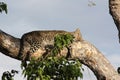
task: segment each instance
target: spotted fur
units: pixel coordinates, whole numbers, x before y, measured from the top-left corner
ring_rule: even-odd
[[[27,57],[26,56],[33,54],[39,49],[45,49],[46,46],[54,46],[54,37],[58,34],[70,34],[74,36],[75,41],[80,40],[82,40],[81,35],[79,30],[78,29],[74,32],[70,32],[62,31],[51,30],[53,31],[35,31],[24,34],[21,39],[21,43],[20,52],[19,53],[22,59],[25,60]]]

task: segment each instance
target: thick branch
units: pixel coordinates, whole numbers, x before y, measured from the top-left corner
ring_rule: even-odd
[[[0,52],[1,52],[6,55],[16,59],[18,59],[18,55],[20,47],[20,39],[14,37],[6,33],[1,30],[0,31]]]
[[[97,80],[120,80],[120,77],[113,67],[110,63],[100,51],[91,44],[90,43],[86,41],[81,41],[83,42],[74,42],[71,46],[71,55],[73,59],[74,59],[78,58],[81,62],[87,66],[93,71],[97,78]]]

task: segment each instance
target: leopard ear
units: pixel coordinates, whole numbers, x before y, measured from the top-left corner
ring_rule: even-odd
[[[80,29],[78,28],[73,32],[76,34],[81,34],[80,31]]]
[[[79,41],[83,40],[82,37],[82,35],[79,28],[78,28],[73,32],[73,36],[76,38],[74,39],[78,41],[79,39]]]

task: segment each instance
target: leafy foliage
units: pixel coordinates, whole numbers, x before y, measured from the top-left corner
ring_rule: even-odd
[[[53,49],[51,54],[54,54],[51,56],[56,56],[59,52],[59,51],[65,47],[68,47],[71,42],[72,44],[74,37],[72,35],[68,34],[59,34],[61,35],[57,35],[54,39],[55,40],[54,43],[54,49]]]
[[[4,10],[7,15],[7,4],[3,3],[5,2],[0,2],[0,12],[2,13]]]
[[[11,70],[11,72],[7,71],[4,72],[2,76],[2,80],[15,80],[13,78],[17,72],[18,75],[18,71],[14,70]]]
[[[77,80],[78,77],[82,78],[83,76],[81,71],[82,69],[82,64],[77,60],[68,60],[64,57],[58,58],[59,57],[55,57],[63,47],[68,47],[71,42],[72,44],[73,38],[73,36],[69,34],[60,34],[62,35],[57,35],[54,40],[55,40],[54,45],[54,46],[53,50],[52,50],[50,55],[43,59],[41,61],[32,59],[30,62],[26,63],[27,65],[26,67],[22,66],[24,77],[27,77],[27,80],[52,80],[50,79],[55,80]]]
[[[50,57],[45,60],[41,61],[31,60],[30,63],[29,62],[27,66],[23,71],[23,73],[26,78],[27,76],[27,80],[38,80],[36,79],[45,80],[51,80],[49,79],[58,80],[77,80],[78,77],[81,77],[82,79],[83,76],[81,72],[82,69],[80,69],[82,65],[81,64],[78,60],[74,61],[69,61],[64,58],[64,57],[57,59],[59,58],[54,57]]]

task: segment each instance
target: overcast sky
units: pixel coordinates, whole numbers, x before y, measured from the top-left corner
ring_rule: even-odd
[[[6,2],[8,6],[8,14],[5,14],[4,11],[1,15],[0,13],[0,29],[16,37],[18,37],[20,38],[24,33],[29,32],[35,30],[60,30],[73,31],[77,28],[79,28],[85,40],[89,41],[90,42],[96,46],[108,59],[115,68],[116,68],[119,66],[120,66],[119,58],[120,54],[120,45],[118,42],[118,35],[117,31],[116,26],[115,26],[111,16],[109,15],[108,4],[108,0],[90,0],[92,1],[97,4],[95,5],[97,6],[88,6],[88,4],[92,4],[89,1],[89,0],[0,0]],[[12,59],[3,55],[4,54],[0,54],[0,76],[1,76],[3,71],[14,69],[20,70],[20,62],[14,59]],[[90,76],[85,76],[90,72],[87,70],[85,70],[86,72],[83,80],[89,80],[87,79],[95,80],[92,75],[91,79]],[[16,80],[22,80],[21,78],[21,74],[20,76],[16,76]]]

